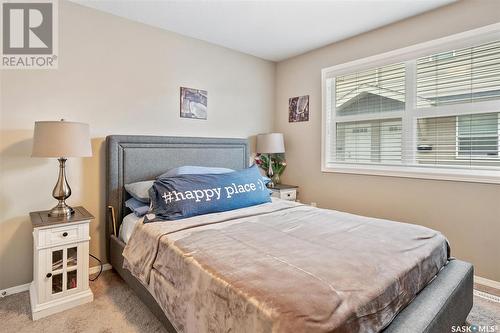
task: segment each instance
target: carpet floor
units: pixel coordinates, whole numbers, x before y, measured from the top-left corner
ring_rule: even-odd
[[[93,302],[35,321],[31,321],[29,293],[23,292],[0,299],[0,331],[6,333],[23,333],[27,332],[54,333],[110,333],[115,332],[119,333],[130,332],[166,332],[162,325],[134,293],[117,274],[112,271],[105,271],[98,280],[90,283],[94,296]],[[496,303],[474,295],[474,306],[467,320],[469,324],[484,325],[497,325],[500,329],[500,303]]]

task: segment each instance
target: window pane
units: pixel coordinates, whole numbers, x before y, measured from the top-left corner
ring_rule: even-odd
[[[500,99],[500,41],[464,49],[445,52],[424,57],[417,60],[417,107],[429,107],[442,105],[474,102],[495,99]]]
[[[458,124],[459,136],[479,136],[477,135],[492,136],[490,135],[496,136],[498,133],[498,113],[487,113],[485,114],[480,114],[470,115],[458,116]]]
[[[417,163],[422,164],[448,165],[459,166],[475,166],[496,167],[500,166],[499,151],[499,136],[500,126],[499,113],[489,113],[485,114],[479,114],[459,116],[438,117],[418,119],[417,126],[418,130]]]
[[[471,156],[476,157],[484,156],[485,157],[498,157],[498,137],[492,137],[481,137],[459,138],[458,141],[458,156],[460,157],[464,156],[465,157]]]
[[[489,113],[485,114],[481,114],[462,116],[457,117],[458,125],[458,156],[487,157],[498,157],[498,151],[499,147],[498,143],[499,137],[499,118],[498,113]]]
[[[335,103],[337,115],[348,115],[394,111],[404,111],[405,107],[405,68],[404,64],[394,64],[361,72],[335,77]]]
[[[336,123],[336,160],[344,162],[373,163],[401,163],[401,147],[402,123],[401,119],[390,119],[386,120],[379,120]]]

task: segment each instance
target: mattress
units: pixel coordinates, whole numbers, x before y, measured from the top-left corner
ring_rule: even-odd
[[[119,239],[123,241],[126,244],[129,240],[135,227],[138,222],[142,220],[142,217],[137,217],[134,213],[130,213],[124,217],[120,226],[119,233]]]
[[[424,227],[315,208],[288,201],[275,200],[271,203],[222,213],[204,215],[182,220],[145,224],[137,224],[124,250],[124,267],[147,287],[178,332],[218,332],[222,331],[253,332],[377,332],[388,326],[392,320],[436,275],[447,262],[449,254],[447,240],[438,232]]]

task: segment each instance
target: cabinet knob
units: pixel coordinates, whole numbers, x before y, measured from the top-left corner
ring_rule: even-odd
[[[63,232],[62,236],[64,237],[68,236],[68,233],[67,232]]]
[[[52,277],[52,273],[47,273],[46,277],[48,278]]]

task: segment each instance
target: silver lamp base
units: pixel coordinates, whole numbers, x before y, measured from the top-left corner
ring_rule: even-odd
[[[65,201],[71,194],[71,189],[66,179],[65,172],[65,166],[66,158],[62,157],[58,159],[59,163],[59,174],[57,182],[54,188],[52,193],[53,197],[59,201],[57,205],[49,211],[49,217],[68,217],[74,214],[74,209],[66,204]]]
[[[49,211],[48,215],[51,217],[68,217],[74,214],[74,209],[66,204],[63,200],[62,202],[60,202],[54,207]]]
[[[270,180],[268,184],[267,185],[268,188],[274,188],[275,185],[272,179],[274,175],[273,168],[272,166],[273,162],[272,155],[270,154],[268,154],[269,166],[267,171],[267,175]]]

